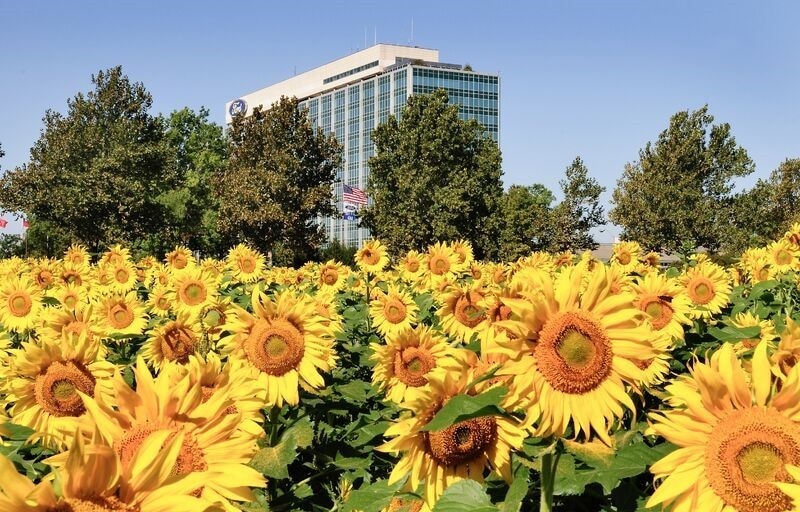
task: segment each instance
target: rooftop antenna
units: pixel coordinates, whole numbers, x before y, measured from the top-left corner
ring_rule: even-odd
[[[364,27],[364,48],[368,47],[367,46],[367,29],[368,28]]]
[[[377,29],[375,25],[374,28],[374,45],[377,45]]]
[[[410,43],[413,44],[414,38],[414,20],[412,16],[411,21],[411,36]]]

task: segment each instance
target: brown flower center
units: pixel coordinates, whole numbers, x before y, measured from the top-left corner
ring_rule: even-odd
[[[253,257],[247,257],[243,256],[238,259],[238,265],[241,271],[245,273],[249,274],[254,272],[256,268],[256,263]]]
[[[321,275],[321,279],[323,283],[329,286],[332,286],[336,284],[339,278],[339,274],[337,270],[333,268],[326,268]]]
[[[569,394],[584,394],[598,387],[611,373],[613,355],[609,338],[596,319],[586,311],[572,311],[558,314],[547,322],[540,333],[538,344],[534,350],[534,354],[538,361],[538,370],[554,389]]]
[[[396,324],[403,322],[406,318],[406,306],[401,300],[395,297],[390,297],[385,303],[383,309],[384,315],[389,323]]]
[[[79,395],[78,390],[89,396],[94,396],[95,379],[85,366],[81,362],[71,360],[66,362],[54,361],[41,373],[35,378],[34,393],[36,401],[43,409],[52,415],[60,417],[69,416],[76,417],[81,415],[85,412],[85,408]]]
[[[474,291],[470,291],[458,297],[454,309],[454,315],[457,321],[470,328],[474,328],[479,324],[486,319],[486,311],[477,304],[482,298],[482,295]]]
[[[753,407],[742,410],[735,410],[719,421],[710,435],[705,454],[705,469],[711,486],[717,495],[729,506],[743,512],[777,512],[791,510],[791,499],[770,482],[792,480],[783,467],[787,464],[797,465],[800,460],[800,427],[789,418],[773,408]]]
[[[436,364],[434,357],[429,351],[421,347],[409,347],[396,351],[394,359],[394,374],[399,380],[408,386],[413,387],[420,387],[426,385],[428,381],[426,375]]]
[[[24,317],[32,310],[32,300],[30,294],[26,291],[22,290],[18,290],[11,293],[8,298],[8,307],[11,314],[17,317]]]
[[[184,303],[190,306],[194,306],[203,303],[207,296],[207,292],[205,284],[197,280],[188,280],[179,288],[179,296]]]
[[[429,263],[429,267],[432,274],[437,275],[442,275],[448,272],[450,268],[450,260],[444,256],[436,254],[432,256]]]
[[[376,251],[368,248],[365,248],[362,253],[362,260],[365,264],[370,266],[375,265],[379,262],[380,258],[380,254]]]
[[[705,276],[696,276],[687,285],[687,293],[692,301],[696,304],[704,305],[713,300],[715,293],[715,288],[713,282]]]
[[[53,512],[137,512],[141,509],[136,505],[129,505],[121,501],[117,497],[113,496],[97,496],[78,498],[65,498],[53,509],[47,509]]]
[[[164,359],[181,363],[186,363],[190,355],[194,353],[196,349],[196,337],[193,331],[188,327],[180,323],[172,321],[166,325],[162,335],[158,341]]]
[[[452,467],[471,462],[483,454],[497,440],[497,424],[495,418],[490,416],[485,416],[460,422],[440,431],[426,432],[426,447],[428,452],[436,462],[443,466]]]
[[[123,303],[115,303],[108,311],[107,319],[110,325],[115,329],[124,329],[130,326],[134,320],[134,314],[127,304]]]
[[[260,319],[254,324],[248,337],[244,344],[245,353],[251,363],[265,373],[276,376],[281,376],[298,366],[303,357],[305,351],[304,334],[293,324],[283,319],[277,319],[270,321]]]
[[[646,296],[640,302],[640,309],[644,311],[650,318],[650,323],[655,330],[660,330],[669,324],[673,317],[674,311],[671,305],[671,301],[672,297],[666,296]]]
[[[630,253],[626,251],[621,251],[617,256],[617,261],[622,265],[627,265],[631,262],[632,258],[631,254]]]

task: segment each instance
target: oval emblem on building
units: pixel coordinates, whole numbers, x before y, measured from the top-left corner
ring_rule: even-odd
[[[242,115],[246,114],[247,110],[247,104],[245,100],[241,99],[237,99],[232,102],[229,108],[229,113],[232,117],[240,114]]]

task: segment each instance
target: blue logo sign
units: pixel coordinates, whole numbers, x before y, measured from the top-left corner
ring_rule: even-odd
[[[245,100],[241,99],[237,99],[231,103],[229,109],[229,113],[232,117],[240,114],[242,115],[246,114],[248,106]]]

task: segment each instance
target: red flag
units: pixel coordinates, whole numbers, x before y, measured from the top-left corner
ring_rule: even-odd
[[[7,220],[0,218],[0,228],[4,228],[7,226],[8,222]]]
[[[22,227],[27,229],[28,227],[29,229],[29,221],[27,219],[23,219],[22,223]]]

